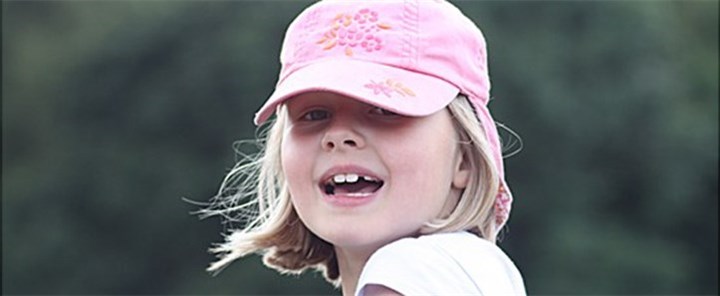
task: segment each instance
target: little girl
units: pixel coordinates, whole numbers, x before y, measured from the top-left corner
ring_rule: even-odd
[[[449,3],[441,0],[367,1],[327,0],[316,3],[300,14],[287,29],[280,58],[282,67],[276,89],[256,115],[255,124],[262,124],[275,115],[264,141],[264,148],[257,156],[240,162],[227,176],[206,215],[220,215],[242,221],[242,228],[233,231],[224,243],[213,249],[221,258],[208,268],[215,272],[236,259],[252,253],[263,253],[265,264],[282,272],[301,272],[308,268],[320,269],[328,281],[342,288],[343,295],[525,295],[523,280],[514,264],[495,243],[497,235],[508,219],[512,197],[504,178],[502,154],[497,128],[487,108],[490,87],[485,40],[475,24]]]

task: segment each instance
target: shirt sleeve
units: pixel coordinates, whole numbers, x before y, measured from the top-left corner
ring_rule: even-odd
[[[489,247],[472,248],[472,250],[461,250],[462,246],[454,245],[450,249],[422,240],[407,237],[380,248],[370,257],[363,270],[358,283],[356,295],[363,296],[365,286],[371,284],[383,285],[405,295],[514,295],[519,294],[512,281],[505,262],[499,257],[495,255],[493,249]]]
[[[369,284],[376,284],[385,286],[405,295],[414,295],[447,294],[482,295],[481,291],[476,287],[471,279],[464,273],[460,267],[453,264],[453,260],[431,245],[421,243],[413,239],[403,239],[388,245],[380,249],[373,254],[366,264],[358,283],[358,296],[364,295],[363,288]]]

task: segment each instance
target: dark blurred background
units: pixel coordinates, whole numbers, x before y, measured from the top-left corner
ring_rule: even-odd
[[[199,208],[181,198],[207,202],[234,161],[233,141],[254,137],[252,115],[271,92],[279,69],[278,56],[284,28],[309,1],[2,1],[2,294],[340,294],[312,272],[302,276],[282,276],[263,267],[258,256],[245,257],[214,278],[203,270],[213,258],[206,249],[222,239],[220,218],[201,220],[189,213]],[[455,1],[483,30],[488,39],[494,115],[521,135],[526,148],[507,160],[509,180],[516,198],[509,228],[501,244],[523,272],[529,294],[718,294],[718,1],[509,1]]]

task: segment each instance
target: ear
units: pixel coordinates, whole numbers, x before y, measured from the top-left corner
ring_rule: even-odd
[[[453,187],[459,189],[464,189],[468,185],[470,177],[471,170],[471,166],[469,163],[465,153],[463,149],[459,149],[455,159],[454,171],[452,183]]]

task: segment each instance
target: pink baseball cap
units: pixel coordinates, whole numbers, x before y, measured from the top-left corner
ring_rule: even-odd
[[[494,164],[500,176],[500,185],[495,204],[496,223],[498,232],[509,218],[512,196],[504,179],[502,149],[496,125],[486,106],[489,100],[490,83],[488,74],[485,39],[477,26],[458,9],[445,0],[366,0],[325,0],[316,3],[304,10],[288,27],[281,52],[281,70],[275,91],[255,115],[255,124],[264,123],[283,102],[299,94],[311,91],[329,91],[355,98],[359,101],[407,116],[427,116],[444,108],[460,93],[468,97],[476,112],[492,149]]]

